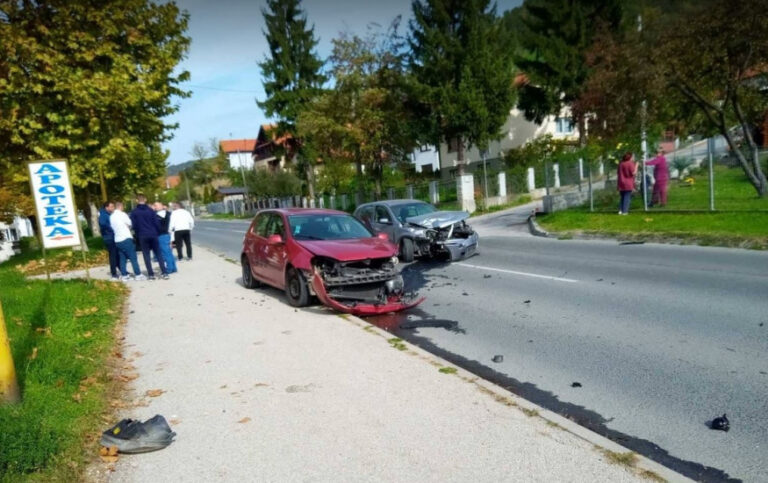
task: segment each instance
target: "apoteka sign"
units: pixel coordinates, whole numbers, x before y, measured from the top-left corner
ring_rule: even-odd
[[[36,206],[38,221],[38,227],[45,248],[54,248],[74,246],[81,244],[78,226],[78,218],[73,199],[70,182],[67,162],[62,160],[29,162],[28,166],[32,190]]]

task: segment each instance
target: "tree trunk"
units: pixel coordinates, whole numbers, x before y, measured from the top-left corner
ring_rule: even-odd
[[[721,122],[718,127],[721,133],[726,140],[731,151],[735,155],[748,179],[755,189],[759,197],[764,197],[768,195],[768,183],[765,175],[760,168],[757,149],[751,149],[752,166],[735,143],[725,122]],[[753,166],[756,167],[753,171]]]
[[[586,123],[585,116],[583,113],[579,113],[577,119],[577,124],[579,132],[579,147],[582,148],[586,146],[587,142]]]
[[[314,182],[314,165],[312,161],[306,159],[306,171],[308,192],[310,199],[314,199],[315,195]]]
[[[98,210],[95,205],[90,191],[86,187],[86,203],[84,209],[84,216],[86,220],[87,225],[94,237],[95,236],[101,236],[98,221]]]

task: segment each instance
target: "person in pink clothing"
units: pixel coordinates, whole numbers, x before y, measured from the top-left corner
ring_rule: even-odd
[[[624,155],[618,167],[617,188],[620,194],[619,214],[624,215],[628,214],[630,205],[631,197],[635,182],[635,177],[637,170],[637,165],[634,160],[633,154],[627,151]]]
[[[663,207],[667,202],[667,193],[669,178],[669,168],[663,151],[660,147],[657,152],[657,156],[651,160],[646,162],[646,166],[654,166],[654,173],[655,182],[653,188],[653,192],[651,206],[658,204]]]

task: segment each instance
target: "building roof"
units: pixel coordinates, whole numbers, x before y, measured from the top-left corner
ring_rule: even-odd
[[[220,194],[225,195],[229,195],[244,194],[247,192],[246,188],[240,187],[221,187],[217,188],[217,190]]]
[[[277,138],[276,137],[277,124],[261,124],[258,136],[258,145],[260,146],[272,143],[283,146],[292,138],[290,134],[285,134]]]
[[[220,146],[223,152],[227,153],[242,152],[254,152],[257,140],[255,139],[235,139],[233,140],[224,140],[220,141]]]

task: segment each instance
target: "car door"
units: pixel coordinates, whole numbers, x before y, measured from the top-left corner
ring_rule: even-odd
[[[285,266],[287,257],[285,244],[286,238],[285,222],[281,213],[271,213],[264,240],[263,258],[265,275],[268,279],[271,285],[282,288],[285,284],[284,275]],[[278,243],[269,243],[268,240],[271,235],[280,235],[282,242]]]
[[[268,226],[272,213],[268,212],[263,212],[258,214],[252,225],[251,234],[251,247],[249,261],[251,263],[253,276],[261,281],[269,283],[268,279],[265,272],[265,261],[264,261],[266,242],[266,234]]]
[[[396,242],[395,235],[395,220],[392,219],[389,211],[386,206],[378,204],[374,207],[373,227],[377,233],[386,233],[392,243]]]

